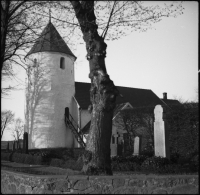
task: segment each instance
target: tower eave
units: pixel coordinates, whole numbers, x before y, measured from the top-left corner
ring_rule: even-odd
[[[28,52],[24,59],[33,54],[44,52],[54,52],[59,53],[66,54],[74,58],[74,61],[76,61],[77,57],[74,55],[72,55],[68,53],[55,51],[47,50],[44,50],[40,51]]]

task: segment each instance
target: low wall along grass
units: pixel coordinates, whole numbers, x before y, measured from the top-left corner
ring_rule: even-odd
[[[78,175],[73,174],[57,175],[50,172],[46,175],[42,172],[37,172],[30,169],[24,169],[24,171],[17,167],[11,169],[8,167],[2,168],[1,173],[1,182],[2,186],[1,191],[4,194],[12,194],[21,193],[32,194],[47,193],[45,194],[58,193],[60,194],[65,193],[84,193],[88,194],[99,193],[117,193],[115,194],[125,193],[129,194],[142,193],[148,194],[153,193],[164,193],[169,194],[176,193],[180,194],[184,193],[189,194],[198,194],[198,170],[199,160],[198,156],[189,161],[186,160],[182,162],[178,159],[169,160],[164,158],[146,155],[139,155],[137,156],[126,156],[128,157],[117,156],[112,158],[112,164],[113,176],[89,176],[81,173]],[[53,167],[59,167],[72,170],[81,171],[83,164],[82,155],[84,151],[82,150],[75,150],[75,151],[63,149],[45,149],[41,150],[30,150],[29,154],[25,154],[21,151],[9,152],[1,152],[1,159],[3,160],[31,165],[45,165]]]

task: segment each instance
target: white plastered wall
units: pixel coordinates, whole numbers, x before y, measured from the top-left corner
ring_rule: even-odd
[[[32,59],[36,59],[40,66],[44,67],[49,74],[44,74],[43,78],[47,80],[43,89],[40,93],[41,97],[35,110],[33,124],[32,128],[29,128],[29,149],[36,148],[44,148],[67,147],[74,147],[74,138],[72,134],[70,129],[67,128],[64,121],[64,117],[65,107],[69,107],[70,111],[72,110],[72,98],[75,92],[74,79],[74,59],[66,54],[59,53],[55,52],[43,52],[39,53],[33,54],[28,58]],[[60,58],[64,56],[65,62],[65,69],[60,69]]]

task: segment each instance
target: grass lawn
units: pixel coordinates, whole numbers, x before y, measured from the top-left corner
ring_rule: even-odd
[[[81,174],[80,171],[77,171],[69,169],[65,169],[57,167],[55,167],[44,165],[30,165],[19,163],[12,162],[6,161],[2,161],[1,164],[1,169],[3,170],[7,170],[20,172],[32,174],[43,175],[74,175]]]
[[[24,173],[40,175],[83,175],[83,173],[79,171],[74,170],[55,167],[44,165],[31,165],[19,163],[12,162],[6,161],[2,161],[1,164],[1,169],[3,170],[7,170],[20,172]],[[151,171],[115,171],[114,170],[113,175],[119,176],[122,175],[145,174],[166,175],[176,175],[176,173],[164,173],[158,174],[160,173],[154,173]],[[196,175],[199,173],[197,172],[192,172],[186,167],[182,166],[182,167],[178,174]]]

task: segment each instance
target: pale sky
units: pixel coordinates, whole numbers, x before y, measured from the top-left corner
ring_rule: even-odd
[[[184,9],[184,14],[179,16],[176,18],[165,18],[161,21],[152,27],[156,28],[143,33],[135,32],[119,40],[107,42],[107,52],[106,63],[107,71],[116,86],[120,86],[147,89],[151,89],[158,97],[162,98],[163,92],[167,92],[168,99],[180,98],[191,101],[196,100],[198,96],[197,92],[198,86],[198,16],[198,2],[186,1],[188,2],[183,2]],[[1,110],[12,110],[15,114],[15,116],[24,119],[24,103],[25,97],[24,90],[17,91],[13,91],[9,97],[1,99]],[[85,45],[79,45],[74,53],[78,58],[75,67],[75,81],[84,82],[91,82],[88,77],[89,71],[89,64],[85,57],[86,53]],[[16,69],[18,70],[17,80],[22,84],[24,84],[25,78],[25,71],[20,67]],[[3,139],[6,140],[13,140],[12,139],[8,130],[4,135]]]

